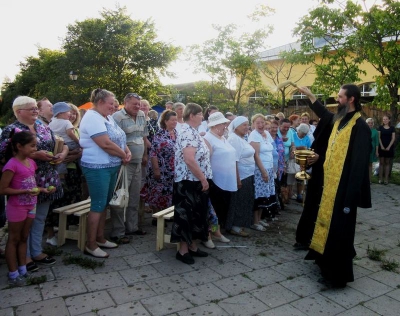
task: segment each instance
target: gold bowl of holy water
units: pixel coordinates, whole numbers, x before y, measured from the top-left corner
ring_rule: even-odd
[[[308,157],[312,157],[314,155],[314,151],[312,150],[306,149],[303,149],[299,150],[295,150],[294,153],[296,162],[300,167],[301,171],[296,173],[295,178],[301,180],[308,180],[312,177],[305,171],[307,164],[307,159]]]

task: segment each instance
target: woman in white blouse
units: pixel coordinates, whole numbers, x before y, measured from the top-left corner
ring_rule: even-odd
[[[268,225],[266,221],[260,220],[270,214],[273,215],[277,206],[276,201],[274,180],[275,176],[273,165],[273,140],[269,132],[265,131],[265,117],[261,114],[255,114],[252,118],[253,131],[251,133],[248,140],[251,146],[255,149],[255,153],[254,157],[255,161],[255,194],[254,211],[253,224],[250,228],[260,231],[265,231]]]
[[[209,181],[210,183],[210,200],[218,218],[218,223],[224,228],[231,199],[231,193],[237,191],[236,158],[236,151],[223,136],[228,123],[231,122],[220,112],[215,112],[209,116],[208,123],[209,130],[203,138],[210,149],[211,153],[211,166],[213,173],[213,179]],[[214,235],[214,239],[219,241],[228,242],[229,240],[222,236],[218,230]]]
[[[249,122],[247,118],[243,116],[239,116],[232,121],[228,128],[229,132],[228,141],[236,150],[236,158],[237,182],[238,190],[231,193],[231,201],[226,222],[225,229],[232,234],[247,238],[250,234],[243,229],[250,227],[253,215],[254,189],[254,180],[255,162],[254,158],[255,150],[243,137],[248,134],[249,126]]]

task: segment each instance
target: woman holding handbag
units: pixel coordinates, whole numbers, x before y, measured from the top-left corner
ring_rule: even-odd
[[[131,153],[126,145],[126,137],[124,132],[117,124],[111,116],[114,106],[114,94],[104,89],[95,89],[91,95],[91,101],[94,105],[93,109],[89,110],[85,115],[80,125],[80,144],[83,149],[81,161],[82,170],[87,182],[91,199],[91,205],[88,217],[87,240],[85,252],[95,257],[106,258],[110,255],[98,247],[113,248],[118,247],[118,244],[109,241],[104,238],[104,230],[106,217],[106,213],[105,209],[111,199],[115,185],[116,179],[121,163],[128,163],[131,157]]]

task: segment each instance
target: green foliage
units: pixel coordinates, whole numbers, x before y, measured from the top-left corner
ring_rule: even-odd
[[[73,255],[71,254],[66,254],[63,258],[62,260],[65,265],[74,264],[78,265],[86,269],[93,269],[95,268],[104,266],[104,261],[97,261],[93,259],[85,257]]]
[[[216,37],[206,41],[200,45],[194,45],[189,48],[188,53],[189,58],[195,66],[197,71],[202,71],[208,74],[213,82],[229,88],[229,95],[230,101],[234,102],[234,112],[238,113],[241,98],[252,91],[244,84],[248,80],[252,82],[252,90],[256,85],[256,89],[261,88],[260,74],[256,66],[257,61],[259,57],[259,51],[265,47],[265,42],[272,30],[271,26],[255,30],[253,33],[246,33],[238,34],[239,25],[234,24],[230,24],[226,26],[213,25],[218,34]],[[268,6],[259,6],[250,17],[254,22],[269,15],[272,11]],[[233,84],[236,80],[236,89],[234,89]]]
[[[35,285],[39,284],[44,283],[47,281],[47,276],[45,275],[41,275],[43,276],[35,277],[29,277],[27,280],[26,284],[29,285]]]
[[[393,0],[383,0],[381,4],[375,4],[368,8],[364,8],[352,1],[340,2],[329,0],[324,0],[317,8],[309,12],[309,14],[301,19],[294,31],[294,35],[299,35],[301,39],[301,51],[296,55],[308,55],[312,58],[310,62],[314,65],[317,77],[313,85],[326,97],[337,91],[343,83],[354,82],[360,82],[361,76],[366,74],[358,67],[363,62],[369,63],[376,69],[379,74],[375,79],[378,95],[374,98],[374,102],[379,108],[389,110],[393,119],[397,120],[398,114],[398,89],[400,85],[400,66],[398,62],[400,58],[400,2]],[[322,57],[322,62],[317,62],[316,56]],[[332,6],[333,2],[341,7]]]
[[[398,272],[397,271],[399,267],[399,263],[396,261],[392,259],[386,259],[382,261],[381,266],[383,270],[394,272]]]
[[[368,258],[374,261],[382,261],[384,256],[387,251],[388,250],[380,250],[375,247],[375,246],[371,249],[368,245],[367,252]]]

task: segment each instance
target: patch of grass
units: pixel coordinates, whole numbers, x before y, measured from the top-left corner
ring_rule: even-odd
[[[398,240],[397,247],[400,247],[400,240]]]
[[[47,276],[45,275],[38,277],[30,277],[28,278],[26,283],[28,284],[26,285],[35,285],[39,284],[44,283],[47,281]]]
[[[43,252],[48,255],[51,256],[60,256],[63,252],[64,251],[59,248],[50,246],[46,246],[43,248]]]
[[[266,257],[267,257],[267,253],[263,252],[261,252],[260,251],[259,256]]]
[[[240,274],[245,278],[250,279],[248,275],[244,273]]]
[[[294,279],[294,276],[289,276],[288,275],[287,280],[291,280]]]
[[[389,184],[391,184],[400,185],[400,172],[394,171],[392,171],[391,176],[389,180]],[[378,176],[374,176],[372,177],[371,178],[371,182],[377,184],[379,179],[378,180]]]
[[[394,260],[390,259],[384,259],[381,264],[381,268],[387,271],[396,272],[398,272],[397,271],[399,267],[399,263]]]
[[[74,264],[78,265],[86,269],[93,269],[99,267],[103,267],[104,265],[104,261],[96,261],[96,260],[80,256],[73,255],[69,254],[66,254],[63,258],[62,260],[65,265]]]
[[[380,250],[374,247],[372,249],[368,246],[367,252],[368,258],[374,261],[382,261],[385,254],[387,250]]]
[[[264,244],[264,241],[261,239],[257,239],[255,242],[256,245],[260,245]]]
[[[218,304],[221,300],[222,299],[215,299],[210,301],[212,303]]]
[[[264,286],[261,285],[257,285],[257,289],[260,289]]]

